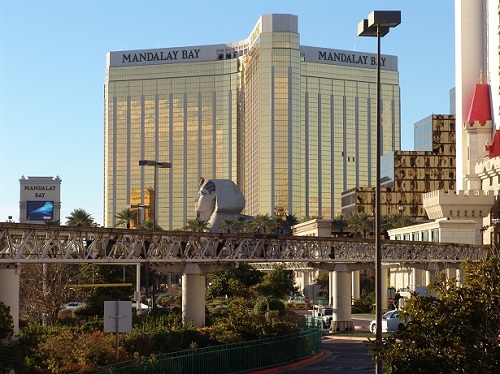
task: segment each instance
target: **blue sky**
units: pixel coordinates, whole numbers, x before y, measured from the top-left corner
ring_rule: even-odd
[[[0,1],[0,221],[5,221],[10,216],[19,221],[19,180],[21,176],[57,176],[61,177],[61,222],[75,207],[87,210],[99,224],[103,223],[103,92],[106,53],[110,51],[214,44],[238,41],[247,38],[261,14],[290,13],[298,16],[301,44],[326,48],[376,52],[376,39],[357,36],[357,24],[373,10],[402,10],[402,23],[382,39],[382,53],[398,55],[401,93],[402,150],[413,150],[413,123],[433,113],[449,113],[449,91],[454,85],[454,0],[407,0],[403,1],[361,0],[325,0],[319,1],[277,0],[251,0],[169,1],[89,0],[77,2],[64,0],[30,1]]]

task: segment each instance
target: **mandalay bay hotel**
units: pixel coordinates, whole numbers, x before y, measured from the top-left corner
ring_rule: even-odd
[[[301,45],[297,16],[285,14],[263,15],[245,40],[222,44],[109,52],[107,56],[104,98],[105,112],[105,150],[104,223],[106,227],[115,227],[118,213],[127,208],[137,207],[141,219],[158,219],[158,225],[167,230],[180,229],[195,216],[194,205],[200,178],[230,179],[239,186],[246,199],[245,214],[293,214],[299,219],[318,216],[329,218],[341,213],[341,192],[357,186],[374,186],[376,173],[376,54]],[[383,153],[400,149],[400,95],[397,56],[383,55],[381,59],[381,114]],[[139,166],[139,159],[172,163],[170,168]]]

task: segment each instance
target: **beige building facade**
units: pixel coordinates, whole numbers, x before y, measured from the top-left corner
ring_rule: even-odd
[[[435,190],[454,190],[456,182],[456,159],[455,144],[456,124],[454,115],[433,114],[426,119],[425,126],[415,127],[416,139],[423,127],[427,128],[425,137],[429,138],[427,150],[411,151],[395,151],[384,155],[381,163],[382,167],[381,210],[381,215],[402,214],[418,221],[429,219],[423,206],[422,199],[423,194]],[[370,214],[374,212],[375,202],[375,188],[359,186],[342,193],[342,214],[346,215],[356,212]]]
[[[341,212],[341,192],[358,185],[375,185],[375,135],[373,128],[376,122],[376,54],[306,46],[301,45],[297,16],[284,14],[262,15],[248,37],[242,41],[215,45],[112,52],[108,53],[105,78],[104,215],[105,226],[115,226],[117,213],[131,205],[146,205],[146,197],[132,198],[133,191],[147,191],[154,186],[154,167],[138,166],[138,160],[152,160],[172,163],[170,169],[158,169],[154,204],[159,225],[165,229],[182,228],[188,219],[196,217],[193,208],[200,177],[232,180],[240,187],[247,201],[244,213],[250,215],[280,212],[298,217],[318,216],[331,217]],[[400,96],[397,57],[384,54],[381,67],[383,136],[384,153],[400,149]]]

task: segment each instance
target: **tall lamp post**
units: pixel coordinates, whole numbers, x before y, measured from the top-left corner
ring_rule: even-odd
[[[150,207],[142,204],[137,204],[135,205],[130,205],[130,208],[135,208],[137,209],[136,214],[136,229],[139,229],[140,227],[141,222],[140,219],[141,218],[140,209],[143,209],[148,208]]]
[[[153,223],[153,231],[156,227],[157,217],[157,210],[158,212],[157,206],[158,200],[157,195],[158,197],[157,190],[157,169],[160,168],[171,168],[171,163],[165,162],[160,162],[153,160],[139,160],[139,165],[142,166],[153,166],[154,168],[154,200]]]
[[[380,93],[381,89],[380,78],[381,63],[380,55],[381,37],[386,35],[391,27],[395,27],[401,23],[401,11],[373,11],[369,16],[358,24],[358,36],[369,36],[377,38],[376,97],[377,102],[376,125],[376,180],[375,203],[375,282],[376,304],[376,340],[378,344],[382,343],[382,252],[380,235],[381,221],[380,180],[381,172],[380,159],[382,155],[381,116],[381,102]],[[383,370],[382,360],[376,359],[376,373],[381,374]]]
[[[139,166],[154,166],[154,198],[153,225],[152,229],[155,230],[156,226],[158,210],[157,208],[158,204],[157,183],[157,168],[171,168],[171,163],[165,162],[159,162],[155,160],[139,160]],[[153,286],[152,305],[153,310],[155,306],[155,283],[154,270],[152,275]],[[149,271],[146,271],[147,279],[149,276]]]

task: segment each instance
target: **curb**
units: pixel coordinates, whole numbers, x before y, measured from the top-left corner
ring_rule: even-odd
[[[350,336],[342,335],[324,335],[322,338],[322,340],[343,340],[362,341],[367,341],[370,339],[367,337]]]
[[[285,370],[303,366],[315,361],[321,358],[325,355],[325,351],[321,350],[318,354],[309,358],[289,364],[282,366],[266,369],[258,371],[252,372],[252,374],[266,374],[279,372]]]

